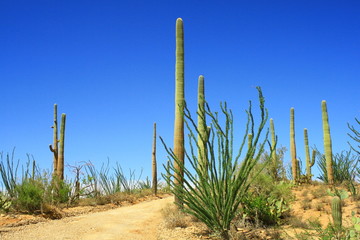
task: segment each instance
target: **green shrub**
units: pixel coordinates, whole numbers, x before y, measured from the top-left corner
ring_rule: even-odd
[[[21,184],[16,185],[15,190],[16,197],[14,201],[14,205],[15,209],[23,211],[27,211],[32,213],[36,211],[41,209],[41,206],[43,202],[44,191],[43,186],[39,181],[27,179],[28,180],[24,180]]]
[[[243,199],[242,206],[243,204],[242,213],[243,217],[248,219],[253,223],[257,223],[257,226],[260,222],[264,225],[273,225],[277,223],[277,216],[271,212],[270,206],[266,197],[263,195],[253,196],[255,195],[249,195]]]

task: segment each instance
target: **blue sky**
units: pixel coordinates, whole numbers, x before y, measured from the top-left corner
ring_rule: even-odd
[[[174,112],[175,21],[179,16],[184,20],[185,40],[185,96],[191,111],[196,109],[197,78],[201,74],[205,75],[206,98],[214,110],[218,109],[219,101],[226,101],[234,111],[237,136],[242,136],[248,100],[257,101],[256,85],[262,87],[270,117],[274,119],[280,145],[289,148],[289,114],[291,106],[295,108],[296,143],[299,157],[304,160],[303,129],[308,128],[310,146],[316,145],[322,151],[321,100],[327,100],[334,152],[348,149],[347,122],[354,123],[354,117],[360,118],[359,94],[360,60],[360,3],[356,1],[153,1],[36,1],[1,0],[0,5],[0,76],[1,86],[0,109],[0,151],[9,152],[16,146],[16,157],[25,161],[27,152],[32,154],[42,168],[51,168],[52,155],[47,146],[52,142],[53,103],[57,103],[59,113],[67,113],[65,160],[70,165],[89,160],[99,165],[109,157],[112,162],[118,161],[126,172],[129,168],[144,171],[143,176],[150,175],[151,163],[152,128],[155,121],[158,126],[158,133],[172,147]],[[158,140],[158,162],[163,164],[166,160],[165,151]],[[289,150],[285,157],[285,163],[290,160]]]

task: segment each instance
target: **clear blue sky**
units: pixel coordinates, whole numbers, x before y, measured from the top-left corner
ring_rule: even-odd
[[[16,157],[25,161],[27,152],[32,154],[42,168],[51,168],[52,155],[47,146],[52,142],[53,103],[57,103],[59,113],[67,113],[65,160],[67,164],[90,160],[99,165],[109,157],[112,162],[118,161],[124,170],[144,168],[143,176],[150,175],[153,122],[158,123],[158,133],[172,146],[174,111],[175,20],[180,17],[184,20],[185,36],[185,96],[192,111],[196,109],[197,78],[201,73],[206,77],[206,97],[213,109],[218,109],[219,101],[226,101],[235,113],[237,136],[242,136],[245,116],[244,112],[250,99],[257,101],[256,85],[262,87],[269,113],[274,122],[280,145],[289,148],[289,114],[291,106],[295,108],[296,139],[298,155],[304,161],[303,129],[308,128],[310,145],[316,145],[322,152],[321,100],[327,100],[334,152],[348,149],[347,122],[354,123],[354,117],[360,118],[359,93],[360,81],[360,1],[169,1],[35,1],[1,0],[0,5],[0,78],[1,86],[0,109],[0,151],[9,152],[16,146]],[[158,140],[158,164],[166,162],[166,153]],[[289,162],[290,156],[288,151],[284,161]]]

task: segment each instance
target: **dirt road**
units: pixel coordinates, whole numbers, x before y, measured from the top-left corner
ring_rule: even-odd
[[[119,240],[156,240],[158,227],[162,220],[161,209],[173,200],[172,196],[167,198],[140,203],[132,206],[128,206],[102,212],[93,213],[84,215],[45,222],[27,226],[17,227],[8,232],[0,232],[0,240],[27,240],[31,239],[38,240],[47,240],[51,239],[56,240],[74,239],[89,240],[97,239],[106,240],[114,239]]]

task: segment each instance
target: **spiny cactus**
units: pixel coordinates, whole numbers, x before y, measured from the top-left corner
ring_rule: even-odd
[[[198,108],[197,112],[198,116],[198,127],[197,125],[198,131],[198,156],[199,166],[201,170],[202,170],[204,175],[202,176],[206,176],[207,162],[207,152],[206,148],[207,136],[207,132],[205,109],[205,99],[204,80],[204,76],[200,75],[198,79]]]
[[[184,106],[185,102],[184,95],[184,41],[183,22],[181,18],[178,18],[176,22],[176,55],[175,78],[176,81],[175,86],[175,113],[174,136],[174,154],[176,157],[177,161],[175,161],[174,166],[176,170],[174,174],[174,182],[176,186],[181,188],[183,184],[183,180],[184,174],[183,170],[184,160]],[[179,199],[175,196],[175,202],[180,205],[182,204]]]
[[[296,157],[296,152],[295,135],[294,112],[294,108],[291,108],[290,111],[290,150],[291,154],[292,170],[293,181],[296,183],[297,182],[299,177],[298,174],[299,169],[298,165],[298,161]]]
[[[276,137],[275,132],[274,123],[272,118],[270,118],[270,125],[271,141],[271,158],[273,162],[273,163],[275,167],[277,163],[276,162]]]
[[[332,199],[331,203],[332,217],[333,218],[334,226],[337,228],[341,228],[342,224],[342,213],[341,200],[339,196],[334,196]]]
[[[330,132],[329,122],[328,118],[327,105],[325,100],[323,100],[321,105],[322,107],[322,116],[323,134],[324,146],[326,162],[327,175],[327,179],[329,184],[334,184],[334,179],[332,161],[332,144]]]
[[[316,152],[314,149],[312,153],[312,158],[310,159],[309,143],[308,140],[308,132],[306,128],[304,128],[304,144],[305,148],[306,162],[306,174],[308,179],[311,180],[311,175],[312,177],[311,170],[311,166],[312,168],[315,162],[315,156]]]
[[[58,174],[57,174],[60,180],[63,180],[64,178],[64,154],[65,136],[65,130],[66,114],[63,113],[61,117],[60,134],[59,144],[58,159],[58,167],[57,165]]]
[[[52,126],[53,130],[53,144],[51,145],[49,145],[50,151],[53,152],[53,176],[57,175],[58,159],[58,132],[57,115],[57,104],[54,104],[54,125]]]
[[[57,104],[54,104],[54,125],[52,126],[53,130],[53,144],[49,146],[51,153],[52,151],[54,156],[53,159],[53,177],[57,177],[60,181],[64,179],[64,146],[65,132],[65,128],[66,114],[63,113],[61,117],[60,134],[60,139],[58,139],[58,134],[57,113]]]
[[[153,194],[156,195],[157,195],[157,170],[156,153],[156,123],[154,123],[153,130],[153,137],[152,154],[152,186]]]

